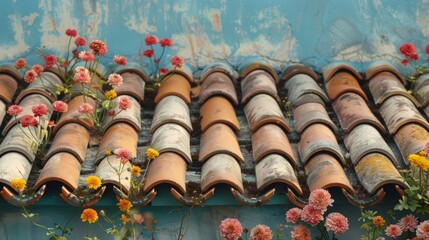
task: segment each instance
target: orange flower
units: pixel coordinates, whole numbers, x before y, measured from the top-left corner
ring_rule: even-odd
[[[116,205],[118,205],[120,210],[124,212],[128,212],[131,208],[132,206],[131,202],[125,199],[120,199],[118,204]]]
[[[130,221],[130,217],[129,219],[125,214],[122,214],[120,220],[124,223],[126,223]]]
[[[11,184],[12,188],[13,188],[18,191],[23,191],[26,187],[26,180],[22,178],[18,178],[20,179],[12,179]]]
[[[88,221],[89,225],[90,224],[94,223],[98,221],[98,216],[97,212],[93,209],[89,208],[85,208],[87,209],[84,209],[81,215],[81,218],[82,222]]]
[[[379,216],[375,216],[373,219],[373,223],[375,227],[380,228],[384,226],[385,225],[385,221],[383,217]]]
[[[101,185],[101,180],[97,176],[91,175],[93,176],[89,176],[85,179],[85,183],[86,182],[89,189],[94,189],[94,190],[98,189]]]
[[[92,86],[93,89],[100,90],[101,88],[101,86],[100,85],[96,85],[96,84]]]
[[[132,166],[131,170],[131,174],[134,176],[140,176],[140,171],[141,171],[140,167],[136,166]]]

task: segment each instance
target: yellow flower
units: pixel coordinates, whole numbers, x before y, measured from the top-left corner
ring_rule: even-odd
[[[159,156],[159,152],[157,150],[152,148],[148,148],[146,152],[146,155],[148,160],[152,160]]]
[[[131,208],[132,206],[131,202],[125,199],[120,199],[118,204],[116,205],[118,205],[120,210],[124,212],[128,212]]]
[[[94,189],[94,190],[98,189],[101,185],[101,181],[99,177],[92,175],[93,176],[88,176],[85,180],[85,181],[87,184],[89,189]]]
[[[105,150],[105,155],[107,156],[112,155],[112,150],[108,149]]]
[[[122,214],[120,220],[124,223],[126,223],[130,221],[130,217],[129,219],[125,214]]]
[[[11,183],[11,187],[18,191],[23,191],[26,187],[26,180],[22,178],[18,178],[20,179],[12,179]]]
[[[105,97],[108,99],[115,99],[113,98],[117,97],[117,92],[116,94],[115,90],[111,89],[113,90],[108,91],[105,93]]]
[[[89,208],[85,208],[87,209],[84,209],[81,215],[81,218],[82,222],[88,221],[89,225],[90,224],[97,222],[98,218],[98,214],[97,213],[94,209]]]
[[[429,167],[429,160],[425,159],[427,158],[416,154],[410,154],[408,158],[410,165],[416,168],[418,168],[424,171],[428,171]]]
[[[375,216],[373,219],[373,223],[375,227],[380,228],[384,226],[385,225],[385,221],[383,217],[379,216]]]
[[[134,176],[140,176],[140,171],[141,171],[140,167],[136,166],[132,166],[131,170],[131,174]]]
[[[426,152],[424,151],[420,151],[419,154],[421,156],[426,156]]]

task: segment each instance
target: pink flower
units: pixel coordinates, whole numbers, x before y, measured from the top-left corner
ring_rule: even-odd
[[[323,211],[320,209],[316,209],[311,205],[306,205],[303,209],[301,215],[301,219],[305,222],[313,226],[317,225],[322,219],[323,221]]]
[[[14,64],[15,68],[17,69],[21,69],[26,67],[27,63],[25,59],[24,58],[20,58],[16,60]]]
[[[57,59],[55,55],[45,55],[44,58],[44,60],[46,68],[50,68],[56,63]]]
[[[89,74],[89,70],[87,68],[80,66],[79,66],[75,68],[75,73],[82,72]]]
[[[309,229],[303,225],[299,224],[301,225],[298,225],[294,226],[294,230],[291,232],[291,236],[292,240],[311,240],[311,237]]]
[[[143,55],[149,58],[151,58],[153,56],[154,52],[154,50],[148,49],[150,50],[145,50],[143,53]]]
[[[417,228],[416,235],[417,237],[425,239],[429,239],[429,220],[427,220],[420,223]]]
[[[426,142],[424,149],[424,150],[427,154],[428,156],[429,152],[429,142]]]
[[[46,115],[48,113],[48,109],[46,105],[44,104],[37,104],[32,107],[32,111],[34,115],[34,117],[38,117]]]
[[[380,237],[376,238],[376,240],[385,240],[385,238],[383,237]]]
[[[51,121],[48,121],[48,127],[55,127],[55,122],[53,120],[49,120]]]
[[[401,219],[398,224],[402,230],[403,231],[408,231],[415,232],[413,231],[417,228],[418,222],[418,221],[416,217],[410,214]],[[426,148],[428,146],[425,146],[425,150]]]
[[[124,110],[125,110],[129,109],[132,105],[132,104],[131,100],[127,97],[119,97],[118,99],[119,109]]]
[[[289,209],[286,213],[286,218],[287,222],[297,223],[300,219],[301,218],[301,214],[302,210],[299,208],[295,208],[297,207]]]
[[[16,105],[12,105],[8,108],[7,113],[11,116],[16,116],[20,114],[23,110],[20,106]]]
[[[407,57],[411,58],[411,56],[416,55],[416,49],[414,45],[413,44],[413,43],[408,42],[401,45],[400,49],[399,49],[401,54],[405,55]]]
[[[77,35],[77,31],[74,29],[68,29],[65,31],[66,35],[67,35],[71,37],[76,37]]]
[[[80,60],[81,59],[83,61],[90,62],[94,61],[95,57],[94,54],[91,53],[87,51],[84,51],[80,52],[78,56]]]
[[[401,236],[402,232],[401,227],[400,229],[399,225],[395,224],[391,224],[386,228],[385,232],[387,236],[394,238]]]
[[[76,72],[74,75],[75,81],[78,83],[82,83],[89,84],[91,82],[91,78],[89,74],[90,73],[84,72]]]
[[[148,35],[145,37],[145,41],[146,45],[153,45],[157,43],[158,43],[158,37],[157,37],[154,35]]]
[[[182,67],[184,63],[184,61],[181,57],[177,56],[173,56],[171,59],[172,66],[173,65],[177,67]]]
[[[113,87],[111,88],[115,88],[121,86],[123,82],[123,79],[121,75],[114,73],[112,75],[111,73],[108,77],[107,83]]]
[[[219,228],[220,234],[223,239],[230,240],[236,240],[240,237],[241,237],[243,231],[241,223],[240,224],[239,220],[231,218],[226,218],[220,223]]]
[[[85,46],[86,44],[87,43],[85,38],[79,36],[79,38],[78,36],[75,40],[75,45],[78,46]]]
[[[128,150],[123,148],[119,148],[119,149],[114,150],[114,152],[123,164],[127,163],[128,162],[130,157],[131,157],[131,152]]]
[[[36,64],[32,66],[32,68],[38,75],[42,73],[44,71],[44,67],[42,65]]]
[[[127,64],[127,59],[123,56],[118,55],[114,55],[113,61],[114,60],[116,64],[123,66]]]
[[[167,69],[161,67],[159,70],[161,75],[165,75],[167,73]]]
[[[329,192],[323,189],[316,189],[311,192],[309,198],[309,205],[313,206],[315,209],[319,209],[323,211],[324,212],[328,206],[332,206],[333,201]]]
[[[134,221],[140,225],[144,222],[144,218],[142,214],[138,213],[134,213],[133,215]]]
[[[408,59],[403,59],[401,62],[405,67],[408,63],[409,65],[409,60]]]
[[[66,103],[62,101],[55,101],[52,105],[54,111],[63,113],[68,111],[68,107],[67,103]]]
[[[20,118],[20,122],[22,126],[22,127],[26,128],[24,127],[32,126],[36,126],[38,123],[37,119],[34,116],[30,115],[25,115]]]
[[[173,45],[173,41],[171,39],[167,38],[164,38],[160,40],[160,46],[163,47],[171,47]]]
[[[100,55],[104,55],[107,54],[107,46],[103,41],[99,40],[95,40],[90,43],[89,48],[93,50],[94,54]]]
[[[250,235],[250,240],[271,240],[272,238],[272,232],[268,226],[264,225],[258,224],[251,230]]]
[[[116,113],[116,111],[115,110],[111,110],[107,112],[107,115],[110,117],[114,117]]]
[[[85,103],[83,104],[78,107],[78,111],[82,114],[90,114],[92,113],[94,109],[92,105],[88,103]]]
[[[30,83],[34,82],[38,76],[38,75],[35,70],[31,69],[31,70],[26,71],[24,75],[24,78],[25,82]]]
[[[347,231],[349,226],[348,221],[348,219],[343,215],[339,213],[333,212],[335,213],[330,213],[326,218],[325,226],[327,230],[327,231],[331,231],[336,235],[340,235]]]

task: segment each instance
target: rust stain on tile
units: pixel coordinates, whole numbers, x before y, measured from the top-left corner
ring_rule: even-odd
[[[407,124],[400,128],[394,136],[394,139],[401,152],[405,163],[408,163],[408,156],[413,153],[417,154],[419,152],[423,150],[425,145],[429,140],[429,134],[428,130],[424,127],[418,124]]]

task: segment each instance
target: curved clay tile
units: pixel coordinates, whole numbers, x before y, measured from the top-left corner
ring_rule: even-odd
[[[366,71],[366,80],[370,80],[375,76],[380,73],[385,72],[389,72],[393,74],[399,79],[400,79],[403,85],[407,84],[406,80],[402,74],[397,70],[397,68],[390,63],[389,62],[380,60],[381,61],[376,61],[369,65],[369,66]]]
[[[355,170],[360,182],[367,192],[374,194],[378,190],[384,186],[392,184],[401,186],[405,187],[403,179],[401,175],[397,169],[387,157],[382,154],[377,153],[373,153],[367,155],[361,159],[357,165],[355,165]]]
[[[6,103],[4,103],[1,99],[0,101],[0,123],[2,123],[5,116],[7,112]]]
[[[415,91],[415,95],[417,100],[421,105],[424,108],[428,106],[429,102],[429,85],[423,85],[421,88]],[[417,104],[416,106],[418,106]]]
[[[100,83],[101,79],[101,75],[100,75],[96,72],[90,71],[89,73],[91,77],[91,82],[92,93],[91,93],[94,98],[98,98],[96,96],[104,95],[102,91],[103,90],[96,89],[92,87],[92,86],[96,85],[99,86],[103,85]],[[71,98],[82,95],[83,95],[84,90],[85,91],[89,92],[86,89],[89,87],[85,84],[79,83],[74,83],[70,90],[70,96]]]
[[[190,104],[191,100],[190,95],[190,91],[191,87],[190,83],[187,78],[180,74],[176,73],[171,73],[163,78],[157,94],[154,101],[157,105],[164,97],[172,95],[177,96],[181,98],[188,104]]]
[[[137,100],[130,96],[124,95],[122,95],[112,100],[115,103],[115,107],[111,110],[114,110],[116,114],[114,117],[111,117],[106,115],[104,118],[103,125],[103,129],[105,130],[111,126],[118,123],[126,123],[132,126],[139,132],[141,131],[141,108],[140,104]],[[119,107],[119,99],[124,97],[130,99],[132,104],[130,108],[126,110],[121,110]]]
[[[241,174],[241,169],[238,163],[235,158],[227,154],[217,154],[212,156],[206,161],[202,167],[201,174],[201,187],[203,192],[207,191],[211,188],[218,184],[226,184],[232,187],[237,190],[241,193],[244,193]]]
[[[256,163],[260,161],[264,157],[270,154],[274,154],[275,153],[283,156],[288,159],[293,166],[298,165],[294,156],[293,151],[286,135],[282,129],[276,125],[272,124],[266,124],[261,127],[253,134],[251,138],[252,140],[253,158]]]
[[[265,189],[269,186],[278,183],[283,183],[294,190],[296,192],[301,195],[302,194],[302,190],[300,186],[296,175],[293,167],[290,163],[284,156],[277,154],[269,154],[263,158],[256,164],[255,169],[257,187],[260,192]]]
[[[214,72],[206,77],[204,82],[202,83],[199,95],[199,103],[202,104],[208,99],[213,96],[217,95],[221,95],[226,97],[236,105],[238,104],[238,100],[236,92],[234,85],[232,81],[226,74],[219,72]]]
[[[261,70],[255,70],[250,73],[241,81],[242,99],[241,103],[243,104],[247,103],[249,99],[258,94],[264,93],[270,95],[274,98],[277,98],[277,93],[276,82],[268,72]]]
[[[417,91],[425,86],[429,85],[429,73],[425,72],[424,73],[420,75],[417,79],[415,84],[413,90]]]
[[[89,131],[84,127],[78,124],[70,123],[65,125],[61,128],[57,132],[49,150],[46,154],[44,159],[43,164],[53,155],[60,152],[67,152],[71,154],[75,157],[82,163],[85,159],[86,152],[90,137]]]
[[[350,65],[342,62],[336,62],[338,63],[334,63],[330,64],[324,68],[323,69],[323,76],[325,83],[329,82],[336,74],[342,72],[346,72],[352,75],[359,80],[363,79],[362,75],[357,71]]]
[[[195,82],[193,78],[193,72],[191,68],[185,63],[182,67],[177,67],[173,65],[170,65],[168,69],[166,74],[163,77],[161,81],[162,82],[169,78],[169,75],[174,75],[172,74],[180,75],[184,77],[188,80],[189,83],[191,83]]]
[[[28,161],[33,162],[35,158],[35,156],[32,150],[33,142],[32,134],[29,128],[21,128],[18,124],[12,127],[3,140],[0,145],[0,156],[8,152],[18,152],[22,154],[27,157]]]
[[[405,124],[412,123],[416,123],[420,124],[428,129],[429,129],[429,125],[425,119],[421,115],[413,103],[407,98],[403,96],[397,96],[393,96],[389,98],[382,104],[380,108],[380,112],[388,128],[389,132],[393,135],[397,132],[399,128]]]
[[[307,75],[314,79],[316,82],[318,78],[318,77],[314,71],[312,69],[305,65],[300,63],[296,63],[287,67],[283,72],[282,74],[281,81],[287,81],[292,77],[298,74],[302,74]]]
[[[353,92],[359,94],[365,101],[369,101],[367,97],[360,86],[357,80],[353,74],[346,72],[339,72],[333,76],[330,81],[325,83],[327,93],[329,98],[331,101],[335,101],[338,97],[345,93],[349,92]]]
[[[190,150],[190,133],[184,128],[177,124],[169,123],[161,126],[153,133],[151,144],[152,148],[156,149],[159,153],[170,152],[174,152],[182,156],[188,162],[192,162]]]
[[[370,153],[381,153],[388,157],[395,165],[399,165],[392,151],[386,143],[383,138],[377,130],[373,126],[365,124],[360,124],[353,129],[350,133],[345,136],[344,142],[350,154],[350,158],[355,166],[362,158]]]
[[[209,65],[203,70],[201,74],[200,81],[201,83],[204,82],[207,77],[212,74],[216,72],[218,72],[222,73],[226,75],[233,81],[238,78],[238,74],[231,65],[225,62],[221,62],[217,61]]]
[[[326,102],[329,102],[329,100],[325,93],[318,84],[315,80],[308,75],[304,74],[296,74],[286,82],[285,82],[284,86],[288,91],[288,100],[295,106],[299,106],[298,102],[300,98],[305,97],[310,94],[316,95],[322,99]]]
[[[179,155],[175,153],[171,152],[166,152],[160,154],[157,158],[151,161],[148,169],[146,179],[144,185],[144,191],[147,192],[159,185],[164,184],[169,184],[175,186],[181,193],[185,193],[186,191],[185,176],[186,178],[186,161]]]
[[[269,95],[263,94],[259,94],[253,97],[252,97],[250,101],[245,105],[244,109],[247,120],[250,128],[252,132],[254,132],[263,125],[270,123],[278,124],[279,126],[283,127],[286,132],[290,133],[291,130],[285,119],[281,110],[276,100]]]
[[[307,127],[312,124],[317,123],[321,123],[326,125],[332,129],[335,132],[337,128],[330,118],[325,108],[322,104],[316,102],[316,103],[312,102],[300,105],[293,109],[293,113],[295,124],[296,132],[300,133]]]
[[[0,74],[6,74],[12,77],[17,80],[21,79],[22,77],[20,72],[15,68],[11,66],[5,65],[1,65],[0,68]]]
[[[126,169],[131,168],[131,162],[126,162],[125,164],[121,163],[121,160],[114,155],[109,155],[111,156],[107,156],[100,161],[96,168],[95,175],[99,177],[102,181],[102,184],[112,184],[123,190],[121,191],[125,193],[129,192],[131,175],[130,171],[122,171],[121,176],[120,182],[117,172],[115,170],[121,168]],[[50,159],[48,162],[49,163]]]
[[[14,118],[11,118],[4,128],[2,134],[5,135],[9,130],[12,127],[18,123],[20,118],[25,115],[33,115],[32,108],[34,105],[39,104],[43,104],[47,106],[48,112],[46,116],[44,117],[50,118],[51,115],[53,111],[51,102],[45,97],[41,95],[37,94],[33,94],[24,98],[19,104],[23,111]]]
[[[16,152],[9,152],[4,154],[0,158],[0,170],[1,168],[0,181],[1,183],[8,184],[14,179],[21,178],[27,179],[31,173],[32,164],[26,156],[20,153]]]
[[[257,61],[249,60],[248,62],[242,61],[240,65],[238,67],[239,77],[242,78],[246,77],[250,72],[257,70],[264,70],[270,74],[277,84],[279,82],[279,78],[275,70],[268,64],[262,61]]]
[[[425,113],[428,118],[429,116],[429,105],[425,107],[424,110]]]
[[[428,129],[418,124],[406,124],[398,130],[396,134],[393,136],[396,143],[400,150],[404,160],[408,165],[408,156],[413,153],[416,154],[423,150],[424,150],[425,145],[429,140],[429,134]]]
[[[211,126],[217,123],[224,123],[232,128],[236,131],[240,131],[240,127],[235,110],[231,103],[225,98],[222,96],[214,96],[209,99],[202,105],[200,109],[201,119],[200,123],[201,127],[201,131],[204,132]]]
[[[403,96],[407,98],[413,102],[417,107],[420,107],[420,103],[411,95],[408,93],[403,84],[397,77],[397,76],[392,73],[388,72],[381,72],[374,76],[369,83],[369,88],[372,95],[376,104],[379,105],[383,103],[387,99],[392,96],[399,95]]]
[[[333,187],[337,187],[345,189],[352,194],[354,191],[341,165],[335,157],[330,154],[321,153],[315,155],[308,160],[305,166],[305,170],[307,175],[307,184],[311,192],[316,189],[328,189]]]
[[[335,136],[331,129],[329,129],[326,125],[317,123],[311,125],[307,127],[301,135],[301,138],[298,144],[298,148],[299,154],[301,158],[302,163],[305,164],[313,156],[317,153],[323,152],[327,152],[331,153],[339,159],[343,163],[345,163],[341,150],[338,144]]]
[[[189,109],[187,105],[184,100],[179,97],[175,96],[167,96],[160,101],[156,106],[153,117],[152,122],[150,129],[150,132],[153,133],[156,129],[164,124],[169,123],[173,123],[178,124],[185,128],[188,132],[192,132],[192,126],[190,118]]]
[[[315,94],[309,93],[302,95],[295,100],[292,105],[293,108],[296,108],[300,106],[301,105],[309,103],[317,103],[323,106],[325,106],[325,103],[320,96]]]
[[[116,92],[118,96],[121,95],[129,95],[133,97],[139,101],[143,101],[144,97],[145,85],[145,80],[138,74],[134,72],[130,72],[124,71],[126,72],[121,73],[121,75],[123,79],[123,83],[122,85],[115,88],[115,92]]]
[[[204,161],[213,156],[221,153],[228,154],[240,161],[245,161],[242,154],[238,143],[237,138],[234,132],[230,127],[226,125],[221,123],[217,123],[208,128],[201,136],[199,157],[199,161],[203,162]]]
[[[5,74],[0,74],[0,87],[1,85],[0,92],[0,99],[4,101],[6,103],[10,103],[12,100],[14,94],[18,87],[18,83],[17,82],[14,78],[9,75]]]
[[[119,66],[118,64],[117,68],[114,69],[114,72],[123,76],[124,78],[125,76],[123,75],[127,73],[133,75],[138,75],[138,77],[147,83],[148,83],[151,81],[149,77],[146,73],[145,69],[137,63],[133,62],[128,62],[126,66]]]
[[[386,133],[386,130],[382,123],[376,118],[369,108],[364,100],[361,96],[355,93],[345,93],[338,98],[332,105],[339,119],[342,128],[345,133],[349,133],[353,128],[360,124],[370,124],[377,128],[381,132]]]
[[[78,111],[79,106],[85,103],[89,103],[90,104],[95,108],[96,103],[95,102],[92,98],[87,97],[85,98],[81,95],[75,97],[68,102],[68,111],[62,114],[54,129],[54,132],[58,131],[63,125],[70,123],[75,123],[80,124],[88,129],[92,128],[94,123],[93,123],[92,119],[88,118],[81,118],[82,114]]]
[[[34,82],[30,84],[22,91],[20,93],[17,97],[16,102],[18,103],[24,98],[29,95],[34,94],[39,94],[44,96],[50,100],[52,102],[56,101],[57,100],[57,96],[54,90],[55,89],[63,84],[61,79],[56,75],[54,73],[48,72],[44,72],[40,74],[40,75]]]
[[[81,164],[77,158],[71,154],[66,152],[60,152],[51,156],[46,163],[41,171],[37,181],[36,180],[35,187],[37,189],[43,185],[50,182],[61,182],[69,188],[73,190],[78,188],[78,185],[81,168]]]
[[[110,150],[112,151],[119,148],[124,148],[130,151],[132,157],[137,157],[137,150],[138,132],[130,125],[126,123],[117,123],[108,128],[105,132],[100,142],[99,148],[96,157],[97,160],[100,160],[105,157],[106,150]]]

